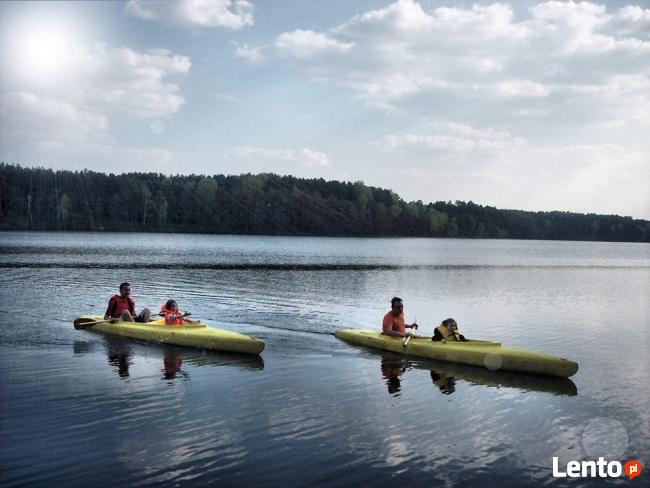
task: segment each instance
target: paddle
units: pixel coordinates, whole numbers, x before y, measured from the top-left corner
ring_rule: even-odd
[[[405,350],[409,342],[412,337],[413,336],[409,335],[403,340],[402,345]],[[417,317],[414,323],[415,327],[411,329],[413,330],[418,328],[418,320]]]
[[[94,320],[89,318],[78,318],[74,320],[74,328],[77,330],[82,330],[93,326],[97,324],[110,322],[115,319],[98,320]]]
[[[195,325],[200,324],[201,320],[191,320],[186,317],[191,317],[192,313],[193,312],[186,312],[180,316],[183,320],[183,324],[177,324],[177,325],[186,327],[189,325]],[[158,315],[161,317],[165,317],[166,316],[164,312],[160,312]],[[168,324],[166,320],[164,325],[171,325],[173,324]]]
[[[121,319],[115,319],[115,318],[99,320],[94,320],[90,318],[85,318],[81,317],[74,320],[74,328],[77,330],[83,330],[98,324],[110,322],[114,321],[118,321]],[[157,315],[162,316],[162,312]]]

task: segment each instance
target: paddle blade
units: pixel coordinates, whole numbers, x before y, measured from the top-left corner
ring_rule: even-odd
[[[98,322],[90,318],[85,318],[81,317],[74,320],[74,328],[77,330],[82,330],[97,323]]]

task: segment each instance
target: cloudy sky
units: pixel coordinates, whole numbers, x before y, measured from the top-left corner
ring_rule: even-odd
[[[127,2],[0,3],[0,160],[25,165],[110,172],[151,171],[175,174],[265,172],[356,181],[392,189],[408,200],[466,200],[506,208],[612,213],[650,219],[650,1],[477,3],[458,1],[307,1],[185,0],[176,2],[132,0]]]

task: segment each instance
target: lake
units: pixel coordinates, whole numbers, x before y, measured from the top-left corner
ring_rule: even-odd
[[[214,484],[220,486],[419,486],[452,485],[508,486],[567,485],[568,480],[551,476],[554,456],[564,467],[570,460],[639,460],[647,470],[650,457],[650,245],[633,243],[439,239],[374,239],[146,234],[0,232],[0,309],[4,315],[0,332],[0,484],[4,486],[35,485],[82,486]],[[430,335],[443,318],[454,317],[464,335],[565,357],[580,363],[579,372],[569,380],[500,372],[394,355],[348,345],[332,336],[336,327],[378,328],[394,294],[404,298],[406,321],[419,320],[421,334]],[[118,339],[72,328],[77,315],[101,314],[122,281],[130,281],[138,310],[146,306],[156,311],[169,297],[206,323],[259,337],[267,343],[261,358],[202,351]],[[624,485],[629,481],[623,478],[571,480],[571,486]]]

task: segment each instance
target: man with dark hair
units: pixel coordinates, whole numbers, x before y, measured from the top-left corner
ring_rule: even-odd
[[[393,297],[391,301],[391,310],[384,315],[382,326],[382,334],[402,338],[410,336],[416,338],[418,337],[412,331],[417,328],[417,322],[406,326],[403,311],[403,302],[401,298],[397,297]],[[405,328],[411,328],[411,332],[406,332]]]
[[[130,283],[124,281],[119,288],[120,294],[112,296],[109,302],[104,318],[106,320],[111,319],[112,323],[118,320],[141,322],[145,323],[150,322],[151,317],[151,313],[148,308],[144,308],[140,313],[136,315],[135,304],[134,300],[130,297],[131,287]]]

